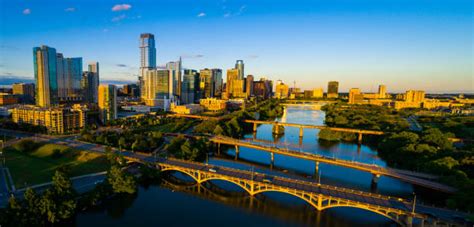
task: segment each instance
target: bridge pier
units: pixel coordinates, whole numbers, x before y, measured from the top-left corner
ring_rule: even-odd
[[[299,133],[299,137],[302,138],[303,138],[304,131],[302,126],[301,128],[300,126]]]
[[[217,154],[220,155],[220,148],[221,144],[219,143],[217,143]]]
[[[237,160],[239,156],[239,146],[236,145],[235,148],[235,160]]]
[[[358,144],[361,144],[362,142],[362,133],[358,133]]]
[[[274,154],[275,153],[271,152],[271,167],[273,167],[274,163]]]
[[[275,130],[275,134],[278,135],[279,135],[279,125],[278,124],[274,124]]]
[[[319,161],[316,161],[315,164],[315,173],[314,173],[317,178],[319,178]]]
[[[380,178],[380,174],[373,174],[372,180],[371,182],[372,186],[376,187],[379,179]]]
[[[253,132],[255,132],[256,134],[257,130],[257,123],[254,123],[253,126]]]

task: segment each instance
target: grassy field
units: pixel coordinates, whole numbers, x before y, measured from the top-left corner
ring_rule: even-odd
[[[36,149],[28,152],[21,152],[13,147],[5,150],[6,164],[10,171],[16,188],[22,188],[29,185],[38,184],[51,181],[51,179],[56,169],[64,166],[71,177],[108,170],[109,166],[108,162],[105,156],[100,154],[87,152],[83,151],[75,150],[66,146],[53,144],[45,144],[40,146]]]

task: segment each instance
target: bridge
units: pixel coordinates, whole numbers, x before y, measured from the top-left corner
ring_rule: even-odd
[[[380,177],[383,176],[391,177],[405,182],[448,193],[454,193],[457,189],[435,182],[419,178],[420,177],[430,178],[432,175],[402,170],[399,170],[391,168],[386,168],[376,165],[338,159],[315,154],[311,153],[291,150],[274,146],[267,146],[246,141],[220,136],[216,136],[209,139],[212,142],[217,144],[218,152],[220,152],[220,145],[222,144],[231,146],[235,146],[235,159],[238,159],[239,153],[240,152],[239,148],[244,147],[264,151],[270,153],[270,160],[273,165],[274,161],[274,154],[278,154],[298,158],[315,162],[315,174],[317,175],[319,171],[319,163],[329,164],[371,173],[373,175],[372,184],[376,185]]]
[[[141,154],[128,151],[121,151],[112,147],[112,151],[122,154],[127,160],[155,166],[164,172],[169,171],[177,171],[188,175],[199,184],[214,180],[221,180],[233,183],[240,187],[251,196],[267,192],[278,192],[292,195],[301,199],[319,211],[335,207],[350,207],[367,210],[384,216],[403,226],[412,226],[414,219],[422,224],[426,222],[431,224],[454,223],[458,223],[457,217],[465,217],[466,214],[458,212],[420,205],[413,201],[410,201],[400,198],[337,187],[315,183],[310,180],[294,179],[267,174],[255,173],[254,172],[212,165],[169,158],[158,158],[154,157],[150,154]],[[40,137],[39,140],[47,140],[54,143],[64,143],[66,145],[92,152],[101,153],[105,152],[105,146],[100,146],[69,139],[65,138],[61,139],[56,139]]]
[[[218,166],[215,166],[169,158],[170,159],[157,159],[155,164],[162,172],[171,171],[176,171],[187,175],[199,184],[215,180],[219,180],[232,183],[240,187],[251,196],[266,192],[278,192],[288,194],[300,198],[318,211],[336,207],[352,207],[367,210],[381,215],[390,219],[402,226],[412,226],[414,220],[420,221],[422,226],[425,222],[440,224],[441,221],[428,215],[433,213],[433,208],[427,208],[422,206],[416,207],[413,202],[400,198],[376,194],[360,191],[325,185],[303,180],[299,180],[248,171]]]
[[[362,136],[363,134],[372,135],[382,135],[385,133],[381,131],[359,129],[345,128],[332,127],[320,125],[296,124],[298,123],[289,123],[273,121],[250,120],[246,120],[243,122],[253,124],[253,130],[256,134],[258,125],[266,124],[276,126],[275,129],[275,133],[279,135],[279,127],[277,126],[296,127],[300,129],[299,133],[299,137],[302,138],[304,134],[304,130],[305,128],[314,129],[324,129],[333,131],[351,133],[358,134],[358,142],[361,143],[362,141]]]

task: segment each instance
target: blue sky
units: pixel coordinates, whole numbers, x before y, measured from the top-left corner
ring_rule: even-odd
[[[392,93],[411,89],[422,89],[431,92],[473,92],[473,42],[473,2],[469,0],[328,0],[288,1],[278,0],[244,1],[222,0],[213,1],[203,0],[153,0],[112,1],[106,0],[0,0],[0,81],[8,77],[33,78],[32,47],[44,44],[54,47],[68,57],[83,57],[84,62],[99,61],[101,65],[101,80],[135,80],[138,72],[139,60],[138,38],[140,33],[147,32],[155,34],[158,66],[183,56],[183,67],[197,69],[216,67],[225,70],[234,66],[235,60],[244,59],[247,74],[252,74],[258,78],[264,76],[271,79],[281,79],[288,83],[307,89],[327,86],[328,80],[339,80],[342,92],[354,86],[367,91],[376,91],[378,84],[386,84]]]

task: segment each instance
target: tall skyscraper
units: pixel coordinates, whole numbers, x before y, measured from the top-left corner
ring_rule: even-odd
[[[83,91],[83,101],[87,102],[88,103],[97,103],[98,101],[98,88],[99,84],[98,75],[97,73],[88,71],[84,71],[83,74],[81,82],[81,87]]]
[[[174,97],[179,98],[181,95],[181,82],[182,68],[181,57],[178,61],[172,62],[167,63],[166,67],[167,69],[170,73],[170,80],[169,78],[170,83],[169,85],[170,97]]]
[[[78,57],[76,58],[64,58],[63,67],[64,65],[64,77],[65,79],[64,84],[66,88],[67,93],[65,99],[68,100],[77,100],[81,99],[82,91],[81,93],[82,68],[83,68],[82,63],[82,58]]]
[[[236,97],[240,97],[243,93],[244,87],[244,83],[242,79],[239,79],[240,70],[236,69],[238,68],[234,68],[232,69],[228,69],[227,72],[227,83],[226,87],[227,91],[227,95],[229,98]],[[242,91],[239,90],[242,89]]]
[[[220,69],[206,69],[208,68],[200,70],[200,82],[199,86],[201,94],[201,98],[206,98],[217,97],[221,95],[222,91],[222,70]]]
[[[184,73],[182,85],[182,91],[181,102],[184,104],[196,103],[199,98],[199,76],[200,74],[195,70],[187,69],[183,71],[185,72]]]
[[[246,77],[245,84],[245,92],[248,98],[249,97],[254,95],[253,89],[254,77],[253,75],[249,75]]]
[[[386,86],[384,85],[379,85],[378,92],[378,96],[379,96],[378,98],[382,99],[386,98],[387,95],[385,94],[387,93],[386,90]]]
[[[117,94],[117,90],[115,85],[101,84],[103,85],[99,85],[98,92],[98,104],[100,112],[100,117],[102,122],[105,124],[108,122],[117,118],[117,99],[116,101]]]
[[[273,92],[273,82],[270,80],[268,80],[264,77],[263,77],[258,81],[254,81],[254,94],[256,97],[260,97],[265,99],[270,98]]]
[[[62,53],[57,53],[56,56],[57,74],[58,94],[59,99],[63,99],[66,97],[67,97],[68,92],[67,87],[67,80],[65,72],[64,73],[65,67],[64,65],[65,61]]]
[[[99,62],[91,62],[89,63],[88,64],[88,71],[91,72],[95,73],[97,74],[97,78],[99,78]]]
[[[36,104],[41,107],[47,107],[53,105],[58,104],[58,91],[56,51],[55,49],[44,45],[40,47],[34,47],[33,52],[34,70],[36,85]]]
[[[146,71],[150,70],[154,70],[156,67],[156,51],[155,44],[154,35],[149,33],[144,33],[140,35],[140,46],[139,44],[140,52],[140,70],[139,79],[140,93],[142,101],[144,101],[148,98],[146,96],[147,92],[146,90],[147,88],[145,83],[145,77]]]
[[[328,87],[327,98],[337,98],[338,96],[338,87],[339,83],[336,81],[331,81],[328,83]]]
[[[141,62],[140,68],[141,70],[146,69],[151,69],[156,68],[156,52],[154,35],[150,33],[144,33],[140,35],[140,42]]]
[[[144,77],[144,85],[146,93],[142,96],[145,99],[146,105],[159,107],[166,110],[169,108],[170,102],[170,74],[169,70],[157,69],[152,70],[146,70]]]
[[[239,72],[238,75],[238,79],[244,79],[245,75],[244,70],[244,64],[243,60],[237,60],[235,66],[235,70],[236,68]]]

